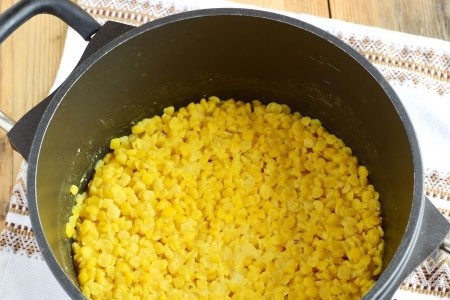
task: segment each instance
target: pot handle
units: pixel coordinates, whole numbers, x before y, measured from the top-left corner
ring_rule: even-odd
[[[450,253],[450,224],[447,220],[431,202],[432,201],[425,196],[425,207],[419,236],[410,259],[405,269],[405,276],[411,272],[431,254],[439,247],[448,253]]]
[[[9,132],[13,127],[15,125],[15,121],[13,120],[0,110],[0,128],[7,132]]]
[[[75,29],[87,42],[97,31],[101,26],[96,20],[81,8],[69,0],[21,0],[0,15],[0,43],[4,41],[12,32],[25,22],[34,16],[40,14],[50,14],[59,18],[65,22],[71,27]]]
[[[85,40],[89,41],[94,34],[102,27],[96,20],[81,8],[69,0],[21,0],[8,9],[0,15],[0,44],[14,31],[25,22],[34,16],[40,14],[50,14],[60,18],[80,34]],[[15,122],[3,112],[0,109],[0,128],[8,133],[15,127]]]

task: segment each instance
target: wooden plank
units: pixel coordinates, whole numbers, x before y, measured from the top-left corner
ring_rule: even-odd
[[[0,45],[0,108],[7,113],[14,119],[18,119],[47,95],[56,75],[62,53],[67,26],[57,18],[47,15],[41,15],[32,19],[23,25]],[[12,190],[22,159],[20,155],[12,151],[5,133],[0,129],[0,220],[4,219]],[[1,0],[0,10],[4,11],[12,5],[13,0]],[[4,223],[0,221],[0,231]]]
[[[413,1],[407,0],[363,0],[359,1],[349,0],[330,0],[330,9],[332,18],[344,20],[351,22],[380,27],[392,30],[442,39],[446,40],[450,40],[450,1],[434,0],[417,0]]]
[[[12,151],[5,133],[0,130],[0,220],[3,220],[6,214],[9,196],[12,186],[13,169],[12,160]],[[13,115],[13,109],[12,102],[7,99],[12,99],[12,78],[11,74],[12,64],[12,43],[11,39],[7,39],[0,47],[0,109],[9,115]],[[5,7],[10,6],[6,3],[10,1],[0,1],[0,9],[3,11]],[[4,222],[0,222],[0,231],[1,229]]]
[[[279,10],[283,10],[300,13],[306,13],[325,17],[329,17],[328,1],[326,0],[270,0],[238,0],[234,2],[255,5],[267,8]]]

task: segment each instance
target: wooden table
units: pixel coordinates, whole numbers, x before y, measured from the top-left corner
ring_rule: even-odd
[[[54,80],[62,53],[67,26],[59,20],[51,16],[38,16],[28,22],[20,28],[0,46],[0,108],[14,118],[18,119],[41,99],[45,97]],[[303,12],[319,16],[327,17],[421,35],[450,40],[450,2],[445,0],[332,0],[238,0],[238,2],[253,4],[275,9]],[[0,228],[1,230],[9,199],[22,158],[12,150],[4,132],[0,132]],[[0,0],[0,11],[7,9],[16,0]]]

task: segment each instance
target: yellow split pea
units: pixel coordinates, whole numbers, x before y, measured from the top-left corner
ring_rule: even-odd
[[[173,107],[166,108],[162,116],[145,119],[133,126],[131,135],[113,139],[110,144],[112,151],[99,162],[87,192],[77,195],[73,213],[66,227],[67,236],[73,238],[74,259],[82,292],[89,299],[358,299],[371,287],[380,271],[383,248],[379,196],[367,179],[368,169],[358,165],[357,159],[343,141],[323,128],[318,120],[292,113],[288,106],[275,103],[264,105],[257,101],[247,103],[231,100],[221,101],[215,96],[175,111]]]

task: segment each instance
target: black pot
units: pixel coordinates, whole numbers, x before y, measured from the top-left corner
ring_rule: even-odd
[[[82,188],[86,187],[96,161],[106,153],[110,138],[129,133],[130,125],[139,119],[161,113],[163,108],[172,105],[178,107],[209,95],[247,100],[257,99],[285,103],[304,114],[320,119],[325,127],[343,139],[371,172],[370,178],[380,193],[385,241],[384,269],[376,283],[363,299],[389,299],[408,274],[439,246],[450,229],[450,225],[424,196],[422,167],[418,144],[410,121],[401,103],[388,83],[368,61],[343,42],[321,30],[298,20],[267,12],[238,9],[210,9],[183,13],[156,20],[137,28],[108,21],[102,28],[88,15],[67,0],[20,1],[19,3],[0,17],[0,40],[4,39],[14,28],[34,14],[43,12],[52,13],[64,19],[87,39],[96,31],[81,62],[59,89],[21,119],[8,134],[12,144],[28,161],[28,197],[32,226],[44,259],[66,292],[74,299],[84,299],[79,289],[71,256],[70,243],[63,230],[74,201],[68,194],[69,185],[81,182]]]

